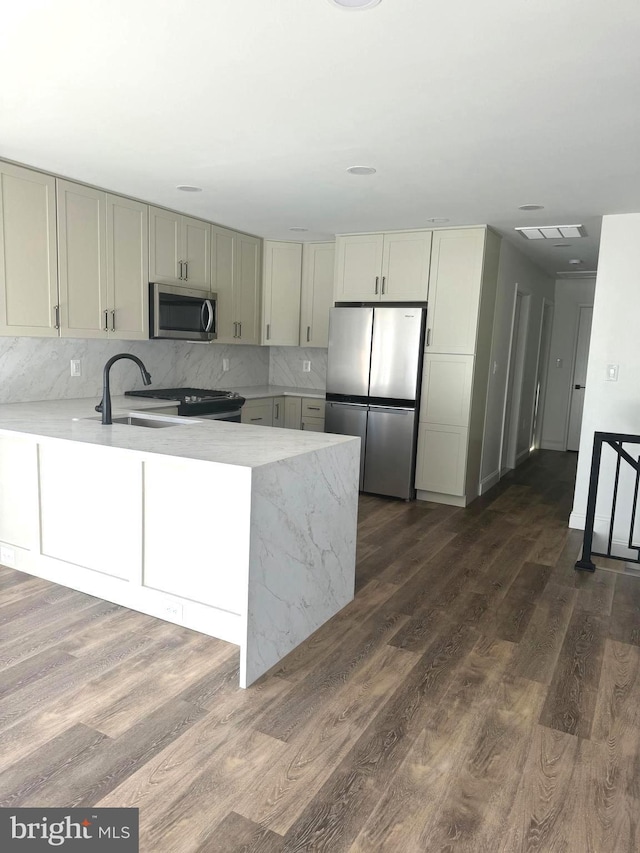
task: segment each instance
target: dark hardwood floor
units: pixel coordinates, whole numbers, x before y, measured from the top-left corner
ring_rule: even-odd
[[[356,600],[253,687],[239,691],[237,651],[230,645],[8,569],[0,568],[0,806],[139,806],[142,853],[289,853],[307,851],[366,853],[516,853],[521,850],[572,853],[638,853],[640,839],[640,578],[604,570],[588,576],[573,571],[581,536],[567,529],[575,472],[575,455],[541,452],[467,509],[361,497]]]

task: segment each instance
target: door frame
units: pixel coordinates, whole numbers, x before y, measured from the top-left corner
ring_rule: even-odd
[[[524,336],[522,340],[518,339],[518,352],[523,345],[524,349],[523,368],[526,357],[532,294],[530,290],[516,282],[513,291],[513,302],[510,327],[509,352],[506,369],[505,390],[503,407],[499,462],[499,479],[503,477],[512,469],[503,464],[506,439],[511,440],[511,429],[507,427],[507,412],[509,408],[510,426],[513,422],[513,400],[509,401],[511,370],[513,361],[517,354],[513,350],[518,294],[523,298],[520,304],[520,311],[526,311],[526,323],[524,329]],[[513,388],[519,389],[516,398],[518,413],[518,424],[522,401],[521,395],[522,387],[522,375],[518,386],[514,375]],[[519,323],[523,321],[521,312],[518,316]]]
[[[546,297],[543,297],[540,319],[540,328],[536,366],[536,390],[532,402],[530,448],[539,449],[539,443],[536,443],[536,432],[541,440],[547,389],[552,337],[555,303]],[[549,333],[546,354],[542,349],[544,342],[543,340],[545,313],[549,309]],[[540,372],[541,362],[546,356],[547,362],[541,377]],[[541,382],[538,387],[538,378]]]
[[[573,385],[574,385],[578,343],[580,327],[580,319],[581,313],[585,308],[589,308],[593,309],[593,303],[579,303],[576,307],[575,318],[571,368],[569,376],[570,380],[567,387],[568,395],[566,407],[563,450],[567,453],[568,445],[568,439],[573,392]],[[588,356],[590,352],[590,343],[589,345]]]

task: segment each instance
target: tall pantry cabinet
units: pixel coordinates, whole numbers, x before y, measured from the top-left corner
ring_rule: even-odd
[[[420,499],[461,506],[465,506],[478,495],[483,437],[500,248],[500,238],[486,227],[434,231],[429,282],[428,312],[419,424],[415,486]]]

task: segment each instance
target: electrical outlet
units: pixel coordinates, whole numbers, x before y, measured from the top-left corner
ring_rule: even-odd
[[[166,601],[163,607],[163,613],[166,618],[173,621],[182,621],[183,617],[183,605],[178,603]]]
[[[618,381],[618,374],[619,366],[616,364],[607,364],[607,372],[606,381]]]
[[[310,372],[311,370],[311,362],[308,360],[303,360],[303,372]]]
[[[230,367],[230,365],[229,358],[223,358],[222,361],[222,368],[223,372],[225,372],[229,371]]]
[[[80,359],[70,359],[70,375],[73,377],[80,377],[82,374],[82,364]]]
[[[3,545],[0,548],[0,564],[10,568],[15,568],[15,549],[9,546]]]

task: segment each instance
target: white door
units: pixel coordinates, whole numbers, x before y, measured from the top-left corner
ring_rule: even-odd
[[[337,237],[336,248],[335,301],[380,301],[381,275],[383,248],[383,234],[372,234]]]
[[[554,306],[544,299],[541,328],[537,377],[534,404],[533,427],[533,444],[536,449],[540,447],[541,441],[549,362]]]
[[[501,458],[501,473],[516,467],[518,454],[518,439],[522,399],[522,389],[527,343],[527,336],[529,305],[529,295],[516,290],[513,320],[505,411],[503,426],[503,434]]]
[[[299,345],[301,277],[302,263],[302,244],[295,243],[264,241],[264,318],[263,345],[295,346]]]
[[[182,246],[181,215],[169,211],[149,206],[149,280],[153,282],[181,284],[179,263]]]
[[[122,340],[146,340],[149,336],[148,296],[149,292],[148,257],[148,207],[144,204],[121,196],[107,195],[107,299],[109,314],[109,337]]]
[[[587,368],[593,309],[593,306],[581,306],[579,310],[579,319],[570,409],[569,423],[567,441],[567,450],[578,451],[579,449]]]
[[[238,340],[244,344],[260,344],[261,270],[261,239],[243,234],[238,234],[236,238],[236,256],[234,280],[234,287],[236,295],[236,302],[235,317],[238,321]]]
[[[188,287],[210,291],[211,281],[211,265],[210,258],[211,236],[211,225],[203,221],[182,216],[182,236],[183,244],[180,258],[183,262],[183,278]]]
[[[381,284],[380,289],[381,301],[416,301],[423,302],[427,300],[432,236],[432,232],[401,232],[384,235],[384,241]]]
[[[328,347],[329,311],[333,304],[333,295],[335,256],[335,243],[319,243],[317,244],[304,244],[303,249],[303,268],[301,301],[300,346],[315,347]]]
[[[237,233],[217,226],[212,227],[212,291],[217,294],[217,343],[236,343],[239,336],[239,320],[236,314],[236,302],[234,284],[236,244]]]

